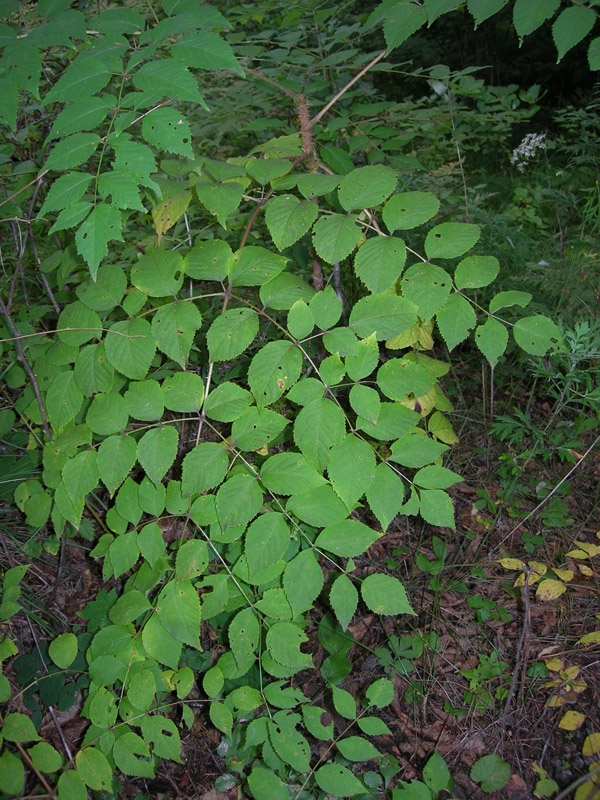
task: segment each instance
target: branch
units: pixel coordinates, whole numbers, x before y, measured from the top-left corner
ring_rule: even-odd
[[[386,51],[382,51],[341,89],[321,110],[317,115],[310,120],[310,127],[313,128],[334,104],[368,71],[377,63],[382,59]]]

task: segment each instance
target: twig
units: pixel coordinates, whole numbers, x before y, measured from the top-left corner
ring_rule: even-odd
[[[20,339],[19,332],[15,326],[8,310],[0,296],[0,312],[4,315],[11,330],[15,338],[15,342],[17,350],[17,358],[22,364],[32,384],[37,400],[44,432],[48,441],[52,441],[52,437],[47,419],[45,407],[37,379],[25,355]]]
[[[310,127],[313,128],[327,112],[360,78],[384,57],[386,50],[382,51],[341,89],[310,121]]]
[[[0,207],[8,202],[17,196],[26,189],[37,181],[40,181],[49,170],[47,169],[40,173],[40,174],[37,178],[33,179],[28,183],[24,186],[10,195],[0,202]]]
[[[20,753],[23,760],[25,760],[30,768],[34,773],[50,797],[54,798],[58,797],[56,793],[51,787],[43,775],[35,766],[29,755],[18,741],[13,742]]]
[[[239,245],[239,249],[242,249],[245,245],[254,223],[263,206],[273,193],[273,190],[270,190],[268,194],[258,202],[256,207],[253,212],[249,220]]]
[[[531,565],[523,563],[524,574],[525,578],[523,587],[524,615],[522,630],[517,650],[515,661],[515,667],[501,719],[505,722],[509,714],[514,697],[517,683],[520,674],[521,678],[521,691],[523,687],[524,671],[527,665],[527,656],[529,647],[530,613],[529,580],[532,570]],[[521,663],[521,669],[518,668]]]

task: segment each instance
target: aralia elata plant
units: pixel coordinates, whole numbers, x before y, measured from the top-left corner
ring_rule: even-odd
[[[87,789],[119,795],[119,774],[150,779],[160,758],[180,761],[180,730],[194,722],[191,695],[208,703],[210,720],[225,737],[242,741],[239,779],[257,799],[296,797],[312,785],[337,797],[368,793],[367,785],[347,765],[381,756],[369,738],[390,732],[375,712],[393,702],[394,684],[384,676],[365,686],[362,704],[339,685],[352,669],[342,646],[321,670],[328,692],[312,700],[293,682],[296,674],[316,667],[304,648],[315,628],[314,603],[328,608],[317,629],[329,641],[351,637],[348,628],[360,602],[378,615],[415,614],[407,588],[393,575],[358,570],[355,562],[379,539],[398,514],[418,515],[435,526],[455,527],[450,487],[461,478],[441,463],[456,437],[448,415],[453,408],[439,385],[450,364],[430,354],[437,339],[450,351],[470,336],[493,368],[512,338],[527,353],[541,355],[561,344],[558,327],[541,314],[502,319],[500,310],[526,307],[532,297],[523,292],[500,292],[481,308],[475,290],[492,284],[501,267],[495,257],[478,252],[479,226],[462,222],[435,222],[441,204],[433,193],[398,189],[398,170],[378,152],[355,165],[347,151],[333,147],[329,113],[350,99],[368,71],[384,63],[385,51],[364,56],[347,82],[322,100],[323,82],[299,86],[257,69],[227,41],[228,22],[217,9],[185,0],[165,0],[148,11],[118,4],[85,15],[65,0],[41,0],[24,26],[17,0],[3,0],[0,67],[6,89],[0,114],[8,133],[3,166],[16,161],[2,209],[18,236],[13,271],[0,298],[6,364],[13,387],[26,386],[1,421],[4,430],[25,429],[40,470],[18,483],[13,498],[32,530],[46,529],[45,548],[58,553],[75,536],[94,541],[90,555],[119,590],[103,591],[80,612],[87,631],[61,633],[40,654],[40,672],[23,693],[31,719],[3,676],[0,699],[5,704],[0,791],[19,794],[27,772],[43,791],[64,800],[85,797]],[[222,72],[249,85],[266,85],[291,105],[293,127],[227,159],[195,149],[194,136],[212,117],[197,80],[218,83]],[[41,686],[50,667],[73,679],[87,727],[75,753],[39,741],[40,706],[67,702],[47,691],[42,702],[29,690]],[[388,50],[400,45],[407,33],[460,3],[384,3],[364,25],[383,24]],[[22,567],[5,573],[2,618],[8,621],[17,612]],[[524,3],[516,0],[514,22],[529,34],[557,9],[524,24]],[[209,660],[201,657],[209,628],[221,645]],[[352,303],[343,291],[351,275],[362,290]],[[293,259],[299,245],[308,256],[303,275]],[[477,23],[490,3],[468,2]],[[16,652],[8,635],[0,646],[3,661]],[[33,306],[20,295],[42,290],[46,298]],[[578,7],[584,38],[591,9]],[[335,708],[336,723],[322,724],[325,707]],[[314,740],[325,743],[322,756],[310,756]],[[230,223],[245,214],[242,231]],[[29,146],[40,162],[24,158]]]

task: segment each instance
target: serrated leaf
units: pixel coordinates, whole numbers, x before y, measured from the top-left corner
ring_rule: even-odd
[[[195,373],[179,371],[172,376],[164,380],[162,386],[165,407],[172,411],[183,412],[198,412],[202,406],[204,395],[204,384],[201,377]]]
[[[367,740],[358,736],[349,736],[343,739],[338,739],[337,743],[337,747],[343,757],[349,761],[356,762],[378,758],[382,754]]]
[[[122,268],[115,264],[106,264],[99,267],[95,280],[89,279],[80,284],[76,290],[78,298],[89,308],[97,312],[110,311],[121,302],[127,288],[127,279]]]
[[[75,503],[85,498],[97,486],[99,478],[99,472],[97,464],[97,455],[95,450],[88,450],[78,454],[67,461],[62,470],[62,478],[67,492],[73,503]]]
[[[246,172],[256,181],[264,187],[267,183],[271,182],[288,174],[292,170],[292,165],[289,160],[284,159],[256,158],[252,158],[246,164]]]
[[[233,716],[231,710],[221,702],[214,701],[210,705],[209,714],[211,721],[219,731],[220,730],[228,736],[231,736],[233,721]]]
[[[393,682],[387,678],[380,678],[371,684],[366,691],[365,696],[370,706],[375,706],[379,708],[383,708],[389,705],[393,702],[395,693]]]
[[[357,779],[349,769],[337,763],[332,763],[319,767],[315,773],[315,779],[320,788],[329,795],[336,797],[347,797],[365,793],[367,788]]]
[[[191,132],[189,124],[175,109],[162,107],[153,110],[144,116],[142,123],[142,135],[147,142],[155,147],[190,159],[194,157],[191,145]],[[160,66],[165,61],[158,61],[153,64]],[[170,97],[171,89],[166,94]],[[138,169],[142,168],[138,161]],[[141,148],[138,155],[142,155]],[[133,155],[130,151],[129,158]]]
[[[454,279],[457,289],[472,289],[486,286],[493,282],[497,276],[499,271],[499,262],[494,256],[469,256],[461,261],[457,266]]]
[[[441,444],[426,436],[415,434],[408,434],[397,439],[392,445],[391,450],[390,460],[401,464],[408,467],[417,468],[422,467],[432,462],[448,449],[447,445]]]
[[[346,422],[342,410],[330,400],[323,398],[318,398],[307,404],[299,413],[295,421],[293,434],[295,443],[307,460],[317,471],[322,473],[329,461],[329,451],[332,446],[341,442],[345,434]]]
[[[32,721],[27,715],[20,713],[9,713],[4,717],[2,730],[3,738],[7,741],[20,743],[38,740],[40,737],[35,728]],[[65,662],[67,653],[66,649],[63,657],[63,650],[66,645],[60,644],[52,648],[54,644],[55,639],[50,646],[61,662]],[[76,651],[76,637],[72,634],[65,634],[62,636],[72,637],[75,641],[75,653]],[[72,658],[67,665],[60,668],[65,668],[72,662]],[[71,648],[69,643],[68,650],[70,655]],[[70,644],[72,639],[68,639]]]
[[[221,183],[217,181],[211,181],[203,180],[195,184],[195,190],[199,200],[205,208],[215,216],[223,228],[227,229],[227,219],[238,207],[242,199],[243,193],[243,186],[236,180]]]
[[[123,774],[137,777],[148,778],[154,777],[154,764],[152,760],[145,760],[144,757],[149,759],[150,755],[149,747],[143,739],[132,731],[127,731],[116,740],[113,747],[112,754],[116,765]]]
[[[365,492],[373,480],[375,473],[375,455],[370,445],[352,434],[347,434],[343,441],[331,447],[329,462],[327,468],[329,478],[335,491],[341,498],[347,507],[352,507]]]
[[[536,315],[518,320],[513,327],[513,334],[516,342],[526,352],[532,355],[544,356],[549,349],[555,349],[563,342],[560,330],[556,324],[546,317],[541,315]]]
[[[261,480],[268,490],[276,494],[285,495],[290,495],[309,491],[326,483],[325,478],[308,463],[302,454],[290,452],[274,454],[266,460],[260,470]]]
[[[331,606],[340,625],[345,632],[358,606],[358,593],[351,580],[344,573],[336,578],[331,589],[329,597]]]
[[[106,758],[100,750],[95,747],[87,746],[77,752],[75,759],[78,774],[84,782],[91,790],[111,792],[112,776],[113,772]]]
[[[289,310],[296,300],[302,299],[308,302],[314,294],[314,290],[299,276],[290,273],[284,272],[269,281],[260,288],[260,299],[263,305],[277,310]]]
[[[437,312],[436,319],[438,328],[450,351],[458,344],[466,339],[470,331],[476,324],[476,316],[471,305],[468,300],[455,292],[448,299],[445,305]]]
[[[341,261],[347,257],[355,248],[361,237],[361,229],[355,224],[357,218],[353,216],[346,216],[339,214],[331,214],[319,218],[313,227],[313,245],[318,255],[330,264]]]
[[[424,0],[428,16],[428,27],[440,16],[456,9],[461,4],[462,0]]]
[[[137,449],[137,458],[150,480],[157,483],[163,478],[175,459],[179,439],[179,435],[176,427],[172,425],[166,425],[147,431],[138,442]]]
[[[471,779],[475,782],[481,784],[481,789],[485,792],[493,792],[502,789],[509,781],[511,772],[510,765],[502,760],[497,754],[491,754],[479,758],[473,765],[470,772]]]
[[[231,422],[238,419],[248,408],[252,402],[252,395],[246,390],[236,384],[229,382],[224,382],[211,391],[206,400],[204,406],[204,410],[207,416],[211,419],[223,422]]]
[[[218,239],[201,242],[197,242],[185,257],[184,262],[185,273],[196,280],[209,280],[224,281],[233,265],[233,252],[225,241]]]
[[[418,192],[405,192],[395,195],[388,200],[383,209],[382,215],[384,222],[391,234],[397,230],[409,230],[426,222],[438,212],[440,203],[437,197],[431,192]]]
[[[260,637],[260,627],[256,614],[252,608],[247,607],[238,612],[229,625],[228,634],[229,641],[232,653],[238,666],[242,667],[248,660],[252,660],[255,656]]]
[[[162,306],[156,311],[152,319],[152,336],[159,349],[183,367],[185,366],[196,331],[202,326],[202,317],[194,303],[180,301]]]
[[[455,529],[454,514],[454,509],[451,497],[444,491],[437,489],[424,489],[419,492],[420,498],[420,511],[421,515],[425,521],[433,525]]]
[[[484,21],[498,12],[508,3],[508,0],[468,0],[467,5],[469,12],[473,15],[475,27],[479,26]]]
[[[265,221],[277,249],[281,251],[298,241],[310,228],[318,215],[318,207],[315,203],[308,201],[301,201],[292,195],[282,195],[272,199],[266,206],[265,215]]]
[[[95,152],[101,141],[100,137],[95,133],[77,133],[67,137],[56,144],[44,166],[44,169],[60,171],[64,171],[80,165],[85,161]]]
[[[189,67],[209,70],[230,69],[244,77],[244,72],[233,52],[232,48],[223,38],[209,30],[198,30],[187,34],[177,41],[170,51],[173,56]],[[210,7],[210,11],[216,10]]]
[[[500,357],[504,354],[508,343],[508,332],[505,326],[493,317],[489,317],[483,325],[478,326],[475,332],[475,343],[479,349],[489,362],[493,369],[496,365]]]
[[[155,207],[152,211],[152,216],[155,230],[157,234],[159,243],[164,233],[174,226],[187,209],[192,197],[191,192],[185,191],[170,197]]]
[[[159,662],[173,669],[177,669],[181,653],[182,647],[181,641],[172,636],[160,620],[158,614],[154,613],[146,623],[142,631],[142,641],[145,649],[148,654]]]
[[[383,394],[393,400],[405,401],[410,393],[418,397],[425,395],[434,387],[435,380],[432,374],[423,366],[406,357],[399,359],[390,359],[381,366],[377,373],[377,384]]]
[[[326,526],[320,533],[315,542],[315,546],[333,553],[338,556],[353,557],[363,554],[379,538],[380,534],[359,521],[352,519],[345,519],[339,522]]]
[[[44,98],[43,105],[59,102],[76,102],[79,98],[86,99],[102,90],[109,82],[112,77],[108,65],[103,61],[97,58],[88,58],[82,59],[76,58],[66,69]]]
[[[424,7],[410,4],[411,5],[399,5],[393,6],[385,12],[384,25],[384,34],[388,50],[388,52],[399,46],[421,27],[427,20],[427,13]]]
[[[74,301],[64,307],[59,317],[58,324],[58,338],[67,345],[74,347],[78,347],[101,334],[102,323],[98,315],[79,301]]]
[[[515,0],[515,4],[513,8],[513,22],[517,35],[521,38],[530,34],[542,25],[545,20],[553,16],[560,5],[560,0]]]
[[[202,442],[186,454],[182,467],[182,493],[185,498],[195,494],[201,494],[219,485],[226,475],[228,466],[228,457],[226,448],[215,442]]]
[[[103,203],[96,206],[79,228],[75,237],[77,250],[84,259],[88,265],[92,279],[96,277],[98,267],[101,261],[108,253],[108,242],[112,240],[123,241],[122,232],[122,220],[120,210],[111,205]]]
[[[86,217],[92,208],[92,203],[85,201],[80,201],[67,207],[60,212],[55,222],[48,232],[49,235],[62,230],[73,228]]]
[[[219,489],[216,496],[216,505],[219,522],[222,530],[240,525],[244,525],[257,515],[262,505],[263,495],[256,479],[246,474],[238,474],[229,478]]]
[[[415,475],[413,479],[414,483],[424,489],[445,489],[463,480],[461,476],[454,472],[446,468],[438,466],[426,466],[419,470]]]
[[[234,421],[231,431],[231,438],[234,445],[242,450],[252,450],[256,451],[271,444],[274,439],[279,436],[290,421],[282,415],[267,408],[261,409],[252,406]]]
[[[92,96],[78,99],[77,103],[67,105],[55,118],[48,136],[48,140],[65,137],[71,134],[83,131],[90,131],[97,130],[108,114],[113,99],[109,96],[99,97]]]
[[[477,243],[481,235],[481,231],[478,225],[467,223],[441,223],[430,230],[425,240],[425,252],[428,259],[449,258],[455,258],[461,256]]]
[[[311,548],[302,551],[287,564],[283,576],[283,587],[294,616],[298,615],[310,608],[321,591],[324,581],[321,567]]]
[[[162,388],[158,382],[153,380],[146,380],[142,381],[132,381],[124,395],[125,402],[128,414],[135,419],[146,421],[152,421],[161,419],[164,411],[164,401]]]
[[[367,386],[356,384],[351,389],[349,395],[349,401],[352,408],[357,415],[366,419],[376,426],[380,411],[381,403],[377,390]]]
[[[199,596],[197,591],[189,580],[172,581],[163,588],[158,597],[157,606],[158,618],[168,633],[178,641],[195,648],[199,648],[200,623],[201,619]]]
[[[368,608],[376,613],[386,615],[393,615],[403,613],[415,615],[415,613],[410,606],[405,589],[399,580],[391,576],[375,573],[366,577],[361,586],[361,595]]]
[[[304,300],[297,300],[289,310],[287,318],[287,327],[290,333],[295,339],[300,340],[308,336],[313,330],[315,323],[313,312]]]
[[[198,85],[196,79],[181,62],[173,58],[164,58],[145,62],[132,77],[133,86],[142,91],[148,91],[160,96],[198,103],[208,111],[206,104],[198,89]],[[157,111],[173,110],[161,108]],[[156,111],[150,115],[154,118]],[[148,137],[143,131],[144,138]]]
[[[254,310],[240,308],[238,309],[231,309],[220,315],[211,325],[207,333],[207,343],[211,361],[226,361],[234,359],[243,352],[254,339],[258,331],[258,316]]]
[[[335,189],[339,184],[341,180],[341,176],[316,173],[315,171],[307,174],[298,175],[296,182],[297,188],[301,195],[307,199],[327,194]]]
[[[228,273],[229,281],[232,286],[257,286],[265,284],[284,270],[288,259],[273,253],[263,247],[253,246],[246,246],[236,252]]]
[[[322,330],[327,330],[333,327],[340,319],[342,312],[342,306],[339,298],[331,286],[324,287],[326,288],[315,293],[310,300],[309,306],[314,318],[315,324]]]
[[[57,178],[53,183],[37,216],[42,217],[43,215],[52,211],[60,210],[78,201],[84,194],[92,179],[92,175],[78,172],[71,172]]]
[[[261,572],[274,564],[285,555],[290,541],[290,532],[283,514],[276,512],[259,515],[246,530],[244,551],[250,573]]]
[[[404,496],[404,485],[400,477],[386,463],[379,463],[376,468],[374,477],[366,493],[366,499],[373,513],[382,526],[383,533],[385,532],[402,507]]]
[[[74,419],[80,408],[83,400],[83,394],[76,384],[74,371],[68,370],[56,375],[49,387],[46,398],[46,411],[50,422],[55,430],[59,431]]]
[[[41,742],[28,749],[27,752],[32,761],[34,768],[45,773],[53,773],[58,771],[63,765],[63,759],[53,746],[45,742]]]
[[[151,326],[145,319],[135,318],[114,323],[110,328],[105,341],[106,356],[114,368],[131,379],[141,379],[145,378],[153,359],[156,349],[151,333]]]
[[[384,340],[397,335],[415,324],[417,319],[416,306],[404,298],[389,294],[373,294],[359,300],[352,309],[349,320],[349,327],[355,331],[361,338],[365,338],[374,333],[378,341]]]
[[[260,410],[275,401],[298,380],[302,366],[302,353],[295,344],[286,339],[267,343],[253,358],[248,369],[248,381],[249,387],[255,398],[257,406]]]
[[[383,292],[395,283],[402,272],[406,259],[406,248],[403,240],[393,237],[377,236],[366,241],[359,249],[354,260],[354,269],[355,273],[370,291],[375,293]]]
[[[312,657],[308,654],[301,652],[300,647],[303,643],[307,642],[308,638],[302,628],[290,622],[277,622],[271,626],[266,635],[266,646],[273,659],[280,664],[296,671],[313,668]]]
[[[588,61],[589,67],[591,71],[598,71],[600,68],[600,37],[595,37],[590,43],[588,49]]]
[[[364,208],[370,208],[380,204],[394,191],[397,181],[396,173],[391,168],[380,165],[356,168],[344,176],[338,189],[338,198],[344,210],[348,212]]]

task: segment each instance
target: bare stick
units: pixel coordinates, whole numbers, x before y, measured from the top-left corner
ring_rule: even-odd
[[[386,51],[382,51],[341,89],[321,110],[310,122],[310,127],[313,128],[334,104],[367,72],[382,59]]]
[[[526,667],[527,660],[528,642],[529,637],[530,617],[529,584],[529,579],[532,569],[529,565],[524,563],[523,565],[525,578],[523,587],[524,611],[524,617],[521,635],[517,649],[515,664],[515,668],[504,707],[502,717],[505,722],[510,710],[514,697],[517,683],[519,676],[523,677],[523,670],[518,668],[522,658]],[[527,646],[524,653],[523,648],[527,641]]]

